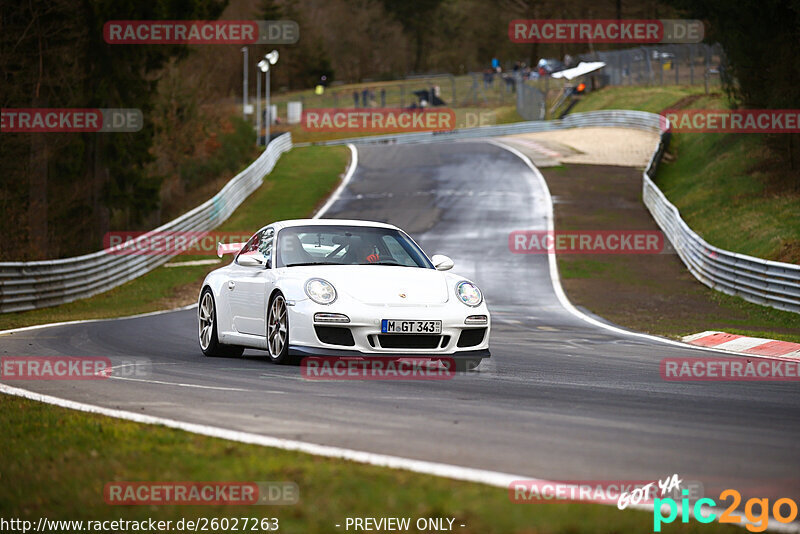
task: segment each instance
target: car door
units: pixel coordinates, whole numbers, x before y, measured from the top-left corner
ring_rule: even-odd
[[[235,331],[243,334],[266,335],[266,300],[271,291],[275,281],[273,266],[273,251],[275,231],[273,227],[267,227],[254,235],[243,248],[238,255],[232,266],[230,279],[223,291],[227,292],[231,312],[232,326]],[[259,265],[243,265],[239,258],[250,256],[260,261]]]

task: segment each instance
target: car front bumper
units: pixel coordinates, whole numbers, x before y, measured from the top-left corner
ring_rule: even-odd
[[[307,299],[293,302],[289,307],[289,354],[300,356],[353,357],[421,357],[490,358],[489,345],[491,318],[485,303],[473,308],[452,301],[439,305],[380,306],[351,301],[324,306]],[[441,334],[382,334],[381,329],[381,319],[402,320],[442,321]],[[318,327],[347,329],[352,336],[352,343],[331,343],[329,339],[320,336]],[[344,314],[350,319],[347,323],[320,322],[314,320],[315,313]],[[466,318],[472,315],[486,315],[486,324],[465,324]]]
[[[378,357],[395,358],[406,356],[410,358],[414,357],[451,358],[455,360],[462,359],[466,359],[489,358],[491,355],[489,349],[482,349],[476,350],[468,349],[462,350],[449,354],[431,354],[409,353],[405,351],[401,354],[396,354],[388,351],[376,352],[363,352],[356,350],[351,350],[331,348],[313,347],[309,347],[294,345],[290,345],[288,350],[290,356],[307,357],[351,357],[374,358]]]

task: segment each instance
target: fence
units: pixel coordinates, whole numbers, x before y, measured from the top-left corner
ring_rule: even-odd
[[[679,85],[704,85],[707,94],[712,86],[718,86],[724,74],[724,55],[722,47],[718,44],[711,45],[703,44],[663,44],[652,46],[645,46],[629,49],[597,52],[579,55],[580,61],[604,61],[606,65],[598,76],[601,85],[645,85],[649,86],[674,84]]]
[[[615,126],[641,129],[660,133],[659,143],[643,175],[643,201],[689,270],[699,281],[716,290],[779,309],[800,313],[800,266],[770,261],[720,249],[707,243],[683,221],[677,208],[669,202],[651,179],[654,174],[669,141],[669,133],[662,132],[663,118],[656,114],[634,111],[598,111],[568,115],[563,121],[537,121],[442,132],[426,132],[368,137],[329,141],[315,144],[332,145],[349,143],[364,144],[435,142],[482,138],[570,128]],[[90,296],[108,290],[149,271],[168,260],[168,256],[127,256],[110,254],[105,250],[93,254],[60,260],[16,263],[0,263],[0,312],[20,311],[58,304]],[[292,147],[291,137],[287,134],[275,140],[253,164],[234,178],[214,197],[199,207],[153,231],[203,231],[213,229],[226,219],[251,192],[257,189],[280,155]]]
[[[521,64],[518,70],[509,69],[499,73],[491,71],[456,74],[435,74],[410,76],[403,80],[365,82],[349,86],[333,85],[320,94],[307,92],[296,95],[273,95],[273,103],[284,105],[291,99],[300,99],[304,110],[323,108],[404,108],[438,104],[455,110],[491,108],[515,105],[518,113],[524,120],[541,120],[547,117],[547,109],[560,98],[567,81],[539,75],[535,68]],[[723,48],[719,45],[698,44],[663,44],[582,54],[570,60],[572,66],[580,61],[602,61],[607,64],[602,70],[588,77],[587,92],[607,86],[704,85],[706,93],[719,88],[725,75]]]
[[[146,273],[168,261],[172,257],[167,255],[123,255],[111,253],[108,248],[94,253],[76,257],[55,260],[24,262],[0,262],[0,313],[16,312],[60,304],[91,296],[109,290]],[[188,231],[199,232],[212,230],[225,221],[242,202],[262,184],[264,176],[272,170],[280,155],[292,148],[291,134],[284,134],[270,143],[264,152],[250,166],[233,178],[211,199],[183,215],[138,238],[144,241],[153,233]]]
[[[672,244],[680,258],[690,271],[699,281],[712,288],[725,293],[739,296],[749,301],[800,314],[800,265],[775,262],[724,250],[707,243],[683,221],[678,210],[664,195],[652,180],[662,156],[668,144],[670,133],[663,131],[664,119],[660,115],[636,111],[596,111],[569,115],[561,120],[527,122],[445,132],[426,132],[356,138],[318,143],[327,145],[351,143],[358,144],[372,144],[434,142],[473,139],[582,127],[625,127],[641,129],[659,133],[660,140],[643,175],[643,201],[657,223]]]
[[[282,111],[289,100],[301,100],[304,109],[334,108],[341,109],[368,108],[405,108],[421,106],[423,99],[429,106],[441,100],[441,105],[451,108],[478,108],[514,105],[516,100],[515,89],[515,78],[511,73],[491,76],[490,81],[485,80],[483,73],[414,75],[401,80],[364,82],[350,86],[332,85],[321,94],[315,94],[310,91],[289,95],[276,94],[271,97],[272,104],[280,104]]]

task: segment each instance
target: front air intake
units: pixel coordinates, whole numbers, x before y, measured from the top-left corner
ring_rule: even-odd
[[[354,346],[355,344],[352,334],[349,328],[343,327],[321,326],[315,325],[314,329],[319,340],[323,343],[334,345],[347,346]]]
[[[457,347],[463,348],[464,347],[471,347],[479,345],[483,342],[487,328],[477,328],[473,329],[463,329],[457,343]]]

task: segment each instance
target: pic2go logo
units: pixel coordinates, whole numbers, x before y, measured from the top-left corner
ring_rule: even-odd
[[[745,526],[749,532],[763,532],[768,528],[770,516],[769,498],[751,498],[745,503],[744,514],[748,522]],[[700,523],[710,523],[717,519],[717,514],[710,510],[703,510],[703,506],[716,507],[717,503],[713,499],[707,498],[698,499],[692,508],[689,502],[687,489],[682,491],[683,497],[681,507],[681,523],[688,523],[691,515]],[[676,501],[671,498],[660,499],[656,498],[653,503],[653,524],[654,532],[661,532],[661,525],[673,523],[678,517],[678,507]],[[719,496],[720,501],[732,500],[727,509],[719,515],[718,522],[723,523],[742,523],[742,517],[734,513],[737,509],[742,500],[741,495],[737,490],[725,489]],[[795,520],[798,514],[798,506],[794,501],[788,498],[782,498],[774,501],[772,508],[772,517],[780,523],[790,523]],[[665,508],[669,510],[669,515],[664,517]],[[753,510],[758,507],[758,514]],[[785,510],[788,514],[782,515]]]

